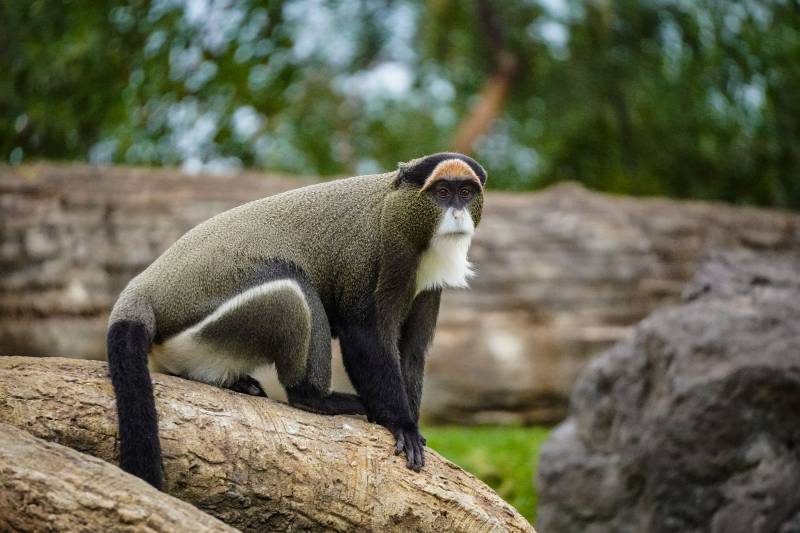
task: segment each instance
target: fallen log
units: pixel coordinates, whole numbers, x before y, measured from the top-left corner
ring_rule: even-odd
[[[101,460],[81,453],[61,445],[44,441],[10,425],[0,423],[0,531],[127,531],[169,533],[176,531],[209,532],[235,532],[236,530],[192,506],[173,497],[163,494],[146,483]]]
[[[534,531],[527,521],[483,483],[429,449],[426,465],[421,474],[406,469],[404,459],[393,455],[393,437],[383,428],[352,417],[327,417],[308,413],[268,399],[253,397],[165,375],[153,374],[159,419],[167,492],[243,531],[287,530],[334,531],[366,530],[383,531]],[[55,442],[116,464],[118,458],[116,411],[105,362],[52,358],[0,357],[0,422],[11,424],[47,441]]]

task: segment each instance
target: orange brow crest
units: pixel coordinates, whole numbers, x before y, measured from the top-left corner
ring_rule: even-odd
[[[434,169],[424,183],[421,189],[426,190],[438,179],[445,176],[452,177],[466,177],[473,181],[481,188],[482,186],[479,178],[472,168],[465,162],[456,158],[441,161]]]

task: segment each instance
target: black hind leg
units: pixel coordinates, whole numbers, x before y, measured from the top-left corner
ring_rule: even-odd
[[[335,392],[324,393],[305,382],[297,386],[286,388],[290,405],[308,411],[320,414],[331,415],[343,414],[350,415],[366,415],[366,409],[357,395]]]
[[[246,375],[239,378],[230,385],[225,387],[233,391],[245,394],[256,396],[267,397],[266,393],[263,389],[258,381],[249,376]]]
[[[315,413],[327,415],[366,415],[365,407],[357,395],[331,391],[331,332],[326,312],[317,291],[309,284],[300,279],[302,289],[311,314],[308,353],[303,376],[299,381],[292,383],[282,382],[286,390],[290,405]]]

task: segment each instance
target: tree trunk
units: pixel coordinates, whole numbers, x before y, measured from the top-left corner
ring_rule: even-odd
[[[182,530],[196,532],[234,532],[235,530],[192,506],[177,499],[163,494],[146,483],[105,462],[60,445],[46,442],[12,426],[0,423],[0,531],[51,531],[90,532],[101,531],[172,532]]]
[[[394,440],[384,428],[350,417],[327,417],[304,412],[274,401],[244,395],[166,375],[154,374],[167,492],[244,531],[284,530],[469,531],[534,531],[518,513],[481,482],[429,450],[425,468],[419,474],[406,469],[404,459],[393,455]],[[117,426],[113,394],[105,363],[55,358],[0,357],[0,421],[19,427],[43,439],[56,442],[111,462],[117,462]]]

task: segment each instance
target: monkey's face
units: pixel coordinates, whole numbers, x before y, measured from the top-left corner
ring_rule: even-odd
[[[426,249],[434,239],[445,240],[469,241],[480,220],[483,202],[483,186],[486,180],[486,173],[478,163],[464,155],[452,153],[439,153],[401,164],[394,185],[394,189],[387,197],[382,221],[386,234],[401,238],[422,250]]]
[[[430,196],[432,201],[437,205],[440,211],[439,221],[433,237],[472,237],[475,228],[475,224],[470,208],[473,201],[483,193],[480,184],[471,178],[457,177],[443,177],[430,184],[426,189],[426,193]]]

